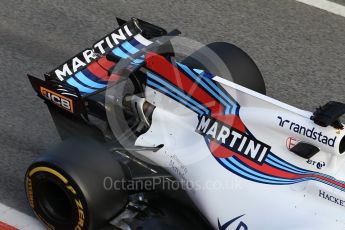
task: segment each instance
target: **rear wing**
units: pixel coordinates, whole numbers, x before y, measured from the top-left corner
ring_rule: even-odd
[[[87,110],[84,102],[87,96],[91,96],[105,90],[108,84],[112,82],[115,83],[119,79],[121,74],[112,74],[115,66],[122,59],[126,59],[128,67],[134,66],[135,69],[144,63],[143,54],[143,50],[153,44],[149,39],[167,35],[167,31],[159,27],[139,19],[133,18],[127,21],[117,18],[119,27],[96,42],[89,48],[85,49],[62,64],[45,74],[45,81],[30,75],[28,77],[34,89],[39,97],[43,99],[49,104],[59,108],[71,114],[78,115],[83,115],[87,119]]]
[[[46,74],[52,79],[57,79],[61,81],[68,80],[69,77],[74,75],[91,65],[93,63],[110,53],[113,53],[119,59],[128,57],[128,54],[133,54],[138,49],[134,43],[140,43],[140,47],[149,45],[150,43],[148,39],[155,37],[162,36],[167,34],[166,30],[139,19],[133,18],[127,22],[121,19],[117,18],[118,23],[120,27],[103,37],[92,45],[90,48],[85,49],[56,68],[55,68]],[[111,63],[105,63],[105,66],[100,66],[108,70],[110,69]],[[131,42],[134,38],[137,39],[135,41]]]
[[[119,79],[121,74],[112,74],[115,67],[118,62],[123,59],[127,59],[130,61],[128,65],[129,69],[135,69],[140,67],[144,62],[143,55],[134,59],[132,56],[144,49],[152,43],[149,39],[162,36],[167,35],[167,31],[159,27],[139,19],[133,18],[127,22],[117,18],[120,27],[108,34],[98,41],[93,44],[92,47],[86,49],[77,54],[61,65],[47,73],[46,74],[47,80],[56,80],[65,83],[71,87],[78,89],[82,97],[95,94],[106,89],[108,83],[115,82]]]

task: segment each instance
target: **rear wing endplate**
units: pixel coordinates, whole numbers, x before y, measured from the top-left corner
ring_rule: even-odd
[[[42,80],[31,75],[27,75],[33,88],[36,92],[39,97],[43,99],[48,103],[56,106],[69,113],[76,115],[82,115],[87,118],[86,108],[82,97],[79,92],[77,88],[69,86],[61,82],[51,80],[47,81]]]

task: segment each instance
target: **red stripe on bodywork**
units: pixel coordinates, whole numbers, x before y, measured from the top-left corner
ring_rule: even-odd
[[[215,142],[212,143],[212,148],[216,154],[216,156],[219,155],[223,155],[220,153],[225,152],[229,153],[229,157],[234,156],[236,156],[243,164],[252,168],[262,173],[275,177],[283,178],[288,179],[297,179],[314,176],[316,175],[307,174],[309,175],[303,174],[299,174],[288,172],[287,171],[276,168],[265,163],[261,165],[259,165],[251,160],[237,153],[231,151]]]
[[[164,78],[174,85],[182,90],[187,94],[192,97],[193,97],[211,110],[213,114],[222,114],[225,108],[211,96],[195,82],[193,81],[167,60],[164,57],[152,52],[151,52],[146,55],[145,60],[146,58],[146,64],[147,68],[157,73]]]
[[[240,155],[220,145],[215,141],[211,141],[209,145],[210,150],[213,155],[218,158],[228,158],[234,156],[234,155],[238,156]]]
[[[96,61],[100,64],[98,65],[102,66],[104,69],[108,70],[113,67],[114,67],[115,63],[111,61],[107,60],[108,59],[104,56],[105,57],[102,57]]]
[[[287,179],[299,179],[305,177],[307,177],[307,175],[303,175],[291,173],[278,169],[266,164],[260,165],[259,165],[237,153],[234,152],[220,145],[214,141],[213,140],[210,144],[210,148],[214,156],[221,158],[226,158],[230,157],[235,156],[245,165],[250,166],[250,167],[268,175]]]
[[[239,116],[235,115],[223,115],[216,114],[211,116],[218,120],[230,126],[235,128],[240,131],[244,133],[246,133],[246,128]]]
[[[18,229],[7,224],[0,221],[0,230],[18,230]]]
[[[115,63],[107,60],[106,57],[101,57],[100,59],[90,64],[87,68],[92,74],[104,81],[108,81],[110,77],[108,73],[108,71],[116,65]],[[111,80],[113,80],[112,78]]]

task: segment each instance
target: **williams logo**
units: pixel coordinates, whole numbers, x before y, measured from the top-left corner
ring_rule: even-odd
[[[270,151],[271,147],[257,140],[253,137],[238,130],[237,129],[210,117],[202,116],[199,121],[196,132],[213,141],[235,153],[239,154],[261,165],[264,161],[267,155]]]
[[[309,138],[317,141],[323,144],[327,145],[334,148],[337,137],[331,138],[325,135],[320,131],[319,133],[316,129],[315,131],[315,127],[312,128],[306,127],[302,125],[292,121],[281,118],[283,117],[278,116],[279,122],[279,126],[282,127],[287,128],[292,131],[296,133],[300,134]]]
[[[240,219],[240,218],[244,216],[245,215],[240,215],[242,216],[239,216],[229,221],[222,225],[221,226],[220,222],[218,218],[218,229],[221,230],[226,230],[231,226],[236,227],[236,230],[248,230],[248,227],[244,222],[240,221],[241,222],[236,225],[236,223],[235,222]]]
[[[74,112],[72,99],[68,98],[50,90],[45,88],[41,86],[40,88],[40,92],[42,96],[58,106],[72,113]]]

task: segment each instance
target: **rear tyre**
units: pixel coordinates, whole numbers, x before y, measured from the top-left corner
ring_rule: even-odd
[[[38,218],[50,229],[64,230],[71,229],[78,229],[83,230],[96,229],[104,225],[123,209],[127,203],[127,195],[124,191],[113,189],[106,189],[104,185],[105,178],[109,177],[113,180],[122,181],[125,177],[123,170],[120,164],[116,161],[115,157],[96,142],[89,140],[70,140],[63,143],[53,150],[48,153],[41,156],[28,168],[25,179],[25,187],[30,206]]]
[[[211,73],[219,76],[262,94],[266,94],[266,89],[264,80],[261,73],[259,69],[255,63],[249,55],[241,49],[234,45],[229,43],[223,42],[215,42],[207,45],[201,48],[193,53],[181,62],[191,67],[203,69],[207,70]],[[214,55],[218,58],[224,63],[227,70],[222,69],[217,61],[213,60]],[[226,73],[230,71],[231,77]]]

